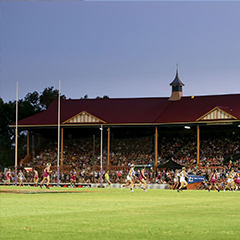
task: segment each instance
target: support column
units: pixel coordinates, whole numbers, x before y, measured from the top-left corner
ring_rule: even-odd
[[[96,154],[95,149],[95,133],[93,136],[93,151],[94,159]]]
[[[200,154],[200,129],[198,124],[197,126],[197,163],[199,166]]]
[[[63,145],[64,147],[63,142],[63,128],[61,128],[61,167],[63,164]]]
[[[110,129],[108,126],[108,152],[107,156],[108,160],[108,167],[110,164]]]
[[[33,134],[32,137],[32,158],[35,158],[35,147],[34,143],[35,139]]]
[[[41,145],[41,141],[39,133],[37,136],[37,147],[39,148]]]
[[[155,166],[157,166],[158,156],[158,129],[159,128],[155,127]]]
[[[27,156],[31,155],[30,154],[29,140],[29,131],[27,131]]]

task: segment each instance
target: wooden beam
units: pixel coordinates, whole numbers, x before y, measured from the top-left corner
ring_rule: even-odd
[[[108,152],[107,156],[108,160],[108,165],[110,165],[110,127],[108,127]]]
[[[197,126],[197,163],[199,166],[200,154],[200,129],[198,124]]]
[[[155,166],[157,166],[158,158],[158,129],[159,128],[155,127]]]
[[[29,138],[29,131],[27,131],[27,154],[29,157],[30,154],[30,152],[29,141],[30,143]]]

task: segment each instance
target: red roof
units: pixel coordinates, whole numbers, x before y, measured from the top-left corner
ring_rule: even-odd
[[[61,100],[61,124],[78,114],[84,111],[104,121],[108,124],[139,124],[170,123],[193,122],[197,121],[201,117],[217,107],[228,114],[234,117],[235,119],[240,120],[240,94],[231,94],[227,95],[197,96],[193,98],[189,97],[183,97],[178,101],[169,101],[168,98],[131,98],[89,99],[67,100]],[[57,123],[58,101],[53,101],[47,110],[19,121],[19,126],[27,126],[56,125]]]

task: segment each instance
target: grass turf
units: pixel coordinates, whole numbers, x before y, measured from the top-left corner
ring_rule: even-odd
[[[184,191],[179,193],[171,190],[149,190],[147,192],[137,189],[131,194],[128,189],[74,189],[74,193],[15,194],[11,193],[1,193],[0,197],[1,217],[0,231],[1,235],[1,239],[48,239],[52,240],[59,239],[65,240],[84,239],[98,240],[115,239],[122,239],[126,240],[131,239],[175,239],[179,240],[184,239],[219,239],[239,239],[240,233],[239,223],[240,215],[240,192],[191,191]],[[0,190],[7,189],[37,189],[33,187],[0,187]],[[51,188],[54,192],[58,188]],[[65,191],[62,187],[61,191]]]

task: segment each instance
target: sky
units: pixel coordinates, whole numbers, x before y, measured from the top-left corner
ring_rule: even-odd
[[[185,85],[183,89],[183,96],[214,95],[240,93],[240,2],[204,1],[93,1],[0,1],[0,95],[4,102],[16,100],[16,85],[18,81],[18,95],[21,100],[29,93],[36,91],[40,93],[47,87],[58,88],[61,81],[61,91],[67,98],[78,99],[86,95],[90,98],[107,95],[111,98],[162,97],[170,97],[172,89],[169,85],[175,77],[177,63],[180,79]]]

